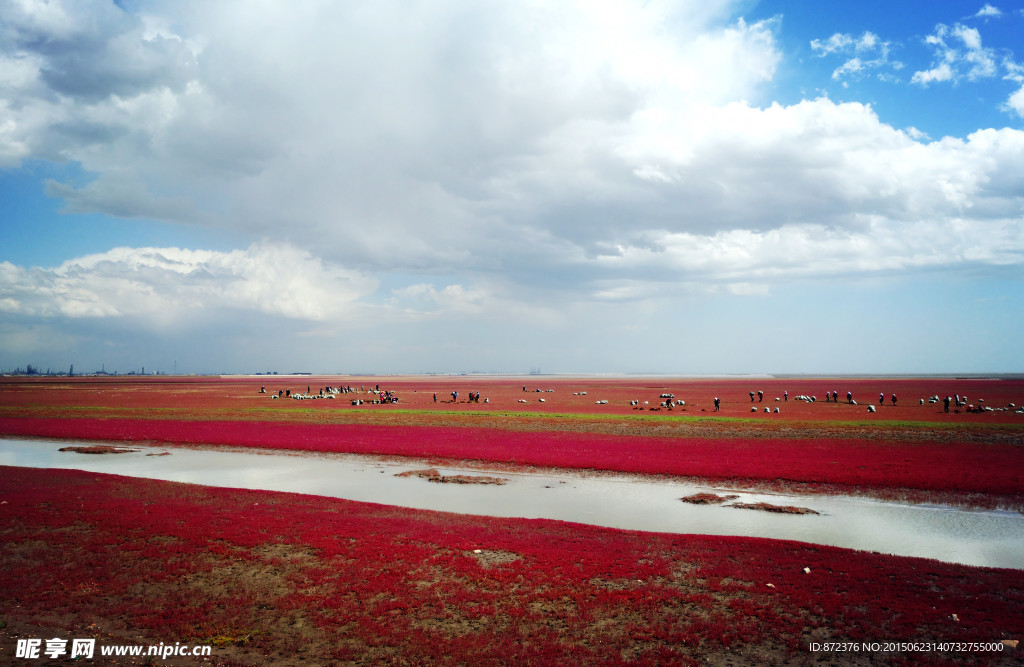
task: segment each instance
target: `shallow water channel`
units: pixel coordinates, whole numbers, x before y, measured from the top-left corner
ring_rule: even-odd
[[[307,455],[241,452],[180,447],[162,448],[131,445],[139,452],[103,455],[59,452],[59,448],[83,443],[0,438],[0,465],[45,468],[63,468],[223,487],[286,491],[415,508],[491,516],[555,519],[623,529],[676,533],[768,537],[976,565],[1024,569],[1024,514],[1009,511],[971,510],[938,505],[915,505],[844,496],[788,495],[701,486],[628,475],[574,471],[518,472],[439,468],[440,474],[489,475],[509,480],[505,485],[439,484],[416,477],[395,477],[399,473],[427,468],[423,462],[348,455]],[[737,502],[803,506],[820,514],[778,514],[719,505],[692,505],[679,498],[701,492],[738,494]],[[169,456],[152,456],[167,451]]]

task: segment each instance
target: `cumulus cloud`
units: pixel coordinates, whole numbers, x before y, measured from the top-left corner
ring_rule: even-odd
[[[581,6],[512,3],[505,5],[379,3],[373,11],[329,4],[249,13],[244,6],[173,3],[178,33],[160,38],[180,44],[195,64],[185,78],[152,76],[147,86],[129,90],[118,82],[125,77],[108,71],[106,94],[79,99],[45,78],[56,55],[32,47],[59,29],[22,18],[18,30],[30,34],[10,43],[7,60],[34,64],[8,91],[3,127],[9,137],[10,161],[30,157],[77,161],[97,179],[86,186],[51,183],[50,193],[65,198],[68,210],[238,227],[268,236],[299,226],[318,237],[318,249],[345,260],[415,269],[440,262],[472,262],[483,236],[517,233],[518,219],[561,202],[522,205],[527,194],[570,200],[592,186],[628,193],[631,184],[616,184],[618,164],[605,158],[618,133],[636,111],[747,97],[772,76],[777,60],[770,23],[720,22],[728,3],[673,4],[616,2]],[[140,49],[146,42],[145,21],[127,15],[120,21],[106,20],[107,42],[132,38]]]
[[[936,64],[930,69],[915,72],[912,78],[912,82],[924,86],[926,86],[932,83],[952,81],[957,77],[950,62],[956,58],[954,52],[947,52],[943,61]]]
[[[763,289],[772,284],[827,275],[842,276],[889,273],[957,265],[974,266],[982,264],[1017,265],[1024,250],[1024,231],[1018,220],[993,220],[981,225],[961,219],[950,220],[939,226],[918,222],[895,226],[886,220],[870,219],[859,229],[836,229],[813,225],[793,226],[762,232],[738,230],[707,236],[685,233],[663,234],[657,239],[658,251],[645,247],[629,247],[617,256],[601,258],[606,264],[642,266],[653,273],[684,269],[690,279],[697,284],[735,286],[756,280]]]
[[[12,315],[51,318],[126,318],[144,326],[179,328],[217,313],[250,311],[276,317],[315,321],[335,319],[357,312],[356,301],[376,290],[376,281],[357,272],[331,266],[303,251],[288,245],[257,243],[242,251],[222,252],[173,248],[119,248],[70,260],[52,269],[19,267],[9,262],[0,262],[0,310]]]
[[[1022,118],[1024,118],[1024,86],[1019,89],[1009,97],[1005,106],[1009,109],[1015,112]]]
[[[888,268],[1005,260],[1005,255],[968,252],[968,238],[946,232],[957,221],[997,225],[1012,248],[1019,233],[1020,194],[1010,175],[1022,172],[1022,133],[1010,129],[933,142],[882,123],[870,106],[821,99],[774,105],[764,96],[782,56],[775,41],[781,20],[743,21],[734,2],[436,2],[314,3],[251,9],[245,2],[151,2],[135,14],[110,3],[21,1],[3,5],[0,83],[0,164],[15,165],[28,158],[78,163],[93,180],[87,183],[49,182],[46,190],[70,211],[222,228],[268,241],[234,253],[134,249],[46,271],[7,266],[1,307],[78,317],[181,313],[191,301],[320,322],[350,311],[385,272],[410,276],[390,297],[409,312],[474,312],[559,297],[629,299],[669,281],[743,285],[746,270],[765,280]],[[939,58],[932,69],[914,74],[918,84],[987,76],[992,59],[976,29],[939,26],[929,40]],[[859,36],[839,33],[811,44],[816,54],[846,58],[834,75],[842,80],[891,67],[891,43],[867,31]],[[911,241],[929,228],[955,246],[922,262]],[[786,243],[809,249],[806,261],[792,262]],[[285,265],[305,268],[279,275]]]
[[[980,32],[976,29],[958,23],[951,27],[944,24],[937,25],[934,32],[925,38],[925,43],[932,47],[934,56],[933,64],[930,69],[917,71],[911,78],[911,82],[924,86],[937,82],[955,82],[963,78],[970,80],[992,77],[997,74],[997,58],[994,50],[982,46]]]

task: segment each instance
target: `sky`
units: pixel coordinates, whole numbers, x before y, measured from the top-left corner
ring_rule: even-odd
[[[259,2],[236,0],[0,0],[0,368],[177,373],[424,373],[891,374],[1024,372],[1024,2],[684,0],[677,1],[415,0]]]

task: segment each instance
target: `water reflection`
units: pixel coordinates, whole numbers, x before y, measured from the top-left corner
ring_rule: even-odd
[[[436,484],[414,477],[395,477],[396,473],[425,467],[422,463],[349,455],[313,456],[134,446],[136,454],[96,455],[57,451],[70,443],[38,440],[0,439],[0,465],[73,469],[217,486],[295,492],[415,508],[504,517],[547,518],[625,529],[677,533],[769,537],[968,564],[1024,569],[1024,515],[1015,512],[966,510],[944,506],[904,504],[841,496],[797,496],[729,490],[740,495],[736,502],[766,502],[778,505],[798,505],[818,511],[820,515],[783,515],[732,508],[720,505],[700,506],[680,502],[680,497],[700,492],[721,492],[725,490],[631,476],[565,471],[546,473],[511,473],[502,471],[439,469],[444,474],[494,475],[510,480],[502,486]],[[169,451],[171,456],[147,455]]]

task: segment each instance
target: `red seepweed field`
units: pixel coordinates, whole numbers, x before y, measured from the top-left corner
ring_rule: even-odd
[[[1014,643],[1024,627],[1024,571],[970,567],[773,540],[637,533],[548,521],[471,517],[280,493],[225,490],[80,472],[3,468],[0,486],[1,575],[0,662],[11,661],[17,637],[96,637],[98,643],[206,643],[222,664],[567,664],[808,663],[825,662],[1019,662]],[[1019,509],[1024,505],[1024,416],[1008,406],[1024,404],[1024,380],[987,378],[760,378],[756,379],[388,377],[256,377],[0,378],[0,435],[377,454],[429,460],[620,471],[814,492],[842,492]],[[889,652],[860,650],[841,656],[808,650],[812,642],[954,642],[918,652],[906,643]],[[377,387],[398,396],[397,404],[373,404]],[[356,391],[319,399],[321,388],[345,386]],[[966,397],[961,407],[927,400],[948,395]],[[278,391],[315,395],[316,399],[269,398]],[[661,406],[663,393],[686,405]],[[823,399],[833,389],[840,401]]]
[[[57,378],[0,377],[0,394],[3,408],[48,406],[54,408],[237,410],[266,408],[270,394],[282,390],[311,394],[326,386],[350,386],[365,393],[376,388],[396,390],[400,403],[380,408],[472,412],[524,412],[550,414],[611,415],[670,414],[658,408],[660,394],[670,393],[687,404],[672,411],[672,415],[735,417],[769,421],[907,421],[958,424],[1022,424],[1021,415],[1000,408],[1024,405],[1024,378],[803,378],[685,379],[663,378],[574,378],[535,376],[504,378],[485,376],[265,376],[214,377],[124,376]],[[971,406],[988,405],[993,412],[968,413],[964,407],[944,414],[942,403],[926,403],[929,397],[963,396]],[[288,403],[295,410],[337,409],[343,406],[312,401]],[[466,400],[470,391],[479,391],[490,402],[470,403]],[[825,392],[839,392],[839,403],[826,402]],[[764,407],[780,407],[780,414],[763,414]],[[795,400],[800,395],[815,396],[815,403]],[[721,398],[721,412],[714,413],[714,397]],[[648,406],[629,406],[632,399],[649,402]],[[451,403],[451,391],[459,392],[458,403]],[[877,412],[868,414],[866,406],[875,404]],[[858,405],[847,404],[848,391]],[[895,407],[890,403],[893,393],[899,398]],[[345,393],[339,399],[356,397]],[[595,405],[605,399],[608,405]],[[262,386],[268,393],[258,394]]]

